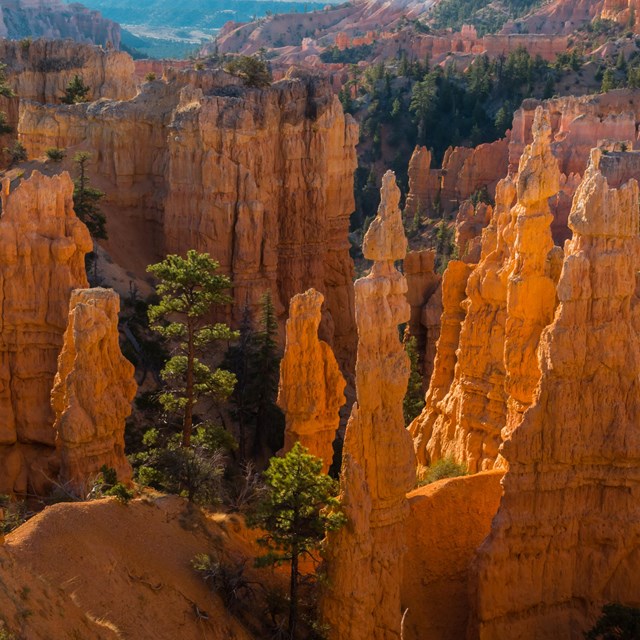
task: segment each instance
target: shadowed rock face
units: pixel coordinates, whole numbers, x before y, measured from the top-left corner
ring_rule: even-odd
[[[239,323],[245,306],[257,313],[263,293],[271,290],[279,318],[284,321],[290,298],[312,286],[326,297],[320,335],[332,344],[342,369],[352,373],[355,353],[355,329],[352,276],[348,237],[349,216],[354,208],[352,184],[356,160],[357,125],[343,111],[329,84],[311,76],[285,80],[263,90],[241,88],[237,79],[226,74],[189,71],[170,77],[168,82],[147,82],[138,96],[126,102],[104,101],[71,107],[23,104],[19,132],[30,155],[38,156],[48,147],[70,148],[80,146],[94,150],[95,183],[108,194],[107,211],[110,204],[117,213],[109,217],[109,250],[115,262],[142,277],[144,266],[166,252],[182,252],[189,248],[209,252],[234,280],[234,307],[228,320]]]
[[[410,437],[404,426],[402,405],[409,374],[409,362],[399,338],[398,325],[410,320],[410,308],[405,297],[407,286],[404,276],[395,269],[394,262],[405,257],[407,245],[398,204],[400,195],[392,172],[387,172],[383,178],[379,211],[365,236],[363,251],[366,258],[375,261],[370,274],[356,282],[356,320],[358,328],[358,354],[356,368],[357,403],[353,407],[345,438],[341,482],[343,502],[348,519],[347,525],[329,539],[327,552],[328,588],[322,606],[324,619],[330,625],[332,638],[346,640],[398,638],[400,633],[400,589],[402,578],[402,560],[406,550],[404,525],[408,512],[406,493],[415,483],[414,459]]]
[[[562,272],[557,286],[558,306],[553,321],[542,333],[537,354],[541,377],[532,405],[502,450],[509,468],[504,480],[504,496],[490,535],[480,551],[473,588],[475,611],[469,633],[469,638],[579,638],[592,625],[604,602],[618,602],[634,606],[640,605],[640,474],[639,470],[640,362],[640,308],[635,289],[640,256],[637,182],[633,179],[618,189],[612,189],[597,168],[599,151],[594,150],[591,163],[576,193],[568,220],[574,236],[566,246]]]
[[[333,444],[339,424],[339,409],[345,402],[344,390],[346,384],[332,351],[328,344],[318,338],[318,330],[321,320],[322,294],[312,289],[304,293],[295,295],[291,300],[286,328],[286,346],[280,366],[280,376],[277,403],[285,414],[286,422],[284,452],[289,451],[298,440],[311,454],[323,459],[323,472],[327,473],[333,458]]]
[[[559,173],[556,158],[551,154],[549,116],[540,107],[535,115],[533,143],[524,150],[515,180],[508,178],[500,182],[496,190],[496,204],[491,223],[483,234],[481,260],[469,276],[466,285],[466,299],[461,303],[465,312],[458,343],[443,341],[437,348],[441,363],[455,362],[455,370],[448,389],[443,396],[447,377],[440,374],[433,377],[424,410],[411,426],[419,463],[425,465],[442,458],[453,457],[474,472],[493,468],[498,458],[498,450],[503,438],[515,428],[531,398],[539,376],[535,353],[541,331],[551,320],[555,303],[555,285],[551,275],[549,255],[553,247],[550,229],[552,218],[547,201],[559,188]]]
[[[8,180],[3,183],[2,212],[0,219],[0,287],[2,303],[0,336],[0,492],[7,493],[31,491],[42,494],[49,481],[56,474],[54,418],[49,399],[67,320],[71,290],[87,286],[83,256],[93,247],[88,231],[73,211],[73,184],[67,173],[49,179],[34,171],[32,176],[10,193]]]
[[[131,478],[131,468],[124,454],[124,437],[125,421],[131,412],[131,404],[137,388],[134,378],[134,367],[120,352],[118,328],[119,295],[110,289],[95,288],[74,290],[71,296],[68,322],[51,397],[51,404],[56,416],[54,427],[56,434],[56,445],[61,464],[60,480],[78,490],[86,489],[87,485],[103,466],[114,469],[120,482],[128,482]]]

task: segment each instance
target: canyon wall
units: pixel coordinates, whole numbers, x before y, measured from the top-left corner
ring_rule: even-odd
[[[6,70],[8,83],[19,98],[50,104],[59,103],[64,94],[64,90],[75,75],[81,76],[90,90],[88,97],[92,101],[101,98],[110,98],[116,100],[127,100],[136,95],[135,65],[131,57],[125,53],[86,44],[81,44],[68,40],[52,40],[38,39],[31,41],[0,40],[0,58],[7,66]]]
[[[65,4],[59,0],[3,0],[0,10],[0,37],[15,39],[35,38],[62,39],[70,39],[80,42],[108,46],[119,49],[121,40],[121,30],[118,24],[105,18],[97,11],[91,10],[78,3]]]
[[[346,384],[332,351],[328,344],[318,338],[318,330],[321,320],[321,309],[324,298],[319,292],[311,289],[304,293],[293,296],[290,303],[288,319],[286,323],[286,343],[283,357],[280,364],[280,376],[277,403],[285,415],[286,422],[284,452],[289,451],[298,441],[323,461],[323,472],[327,473],[333,459],[333,443],[340,423],[339,410],[346,401],[344,391]]]
[[[344,527],[329,537],[326,547],[327,584],[321,606],[323,620],[330,626],[329,638],[338,640],[390,640],[399,638],[401,622],[401,590],[404,556],[406,552],[405,524],[409,509],[406,494],[415,483],[414,460],[410,437],[404,426],[402,403],[409,376],[409,362],[399,338],[398,325],[409,321],[410,308],[405,298],[407,286],[404,276],[395,269],[394,262],[404,258],[407,247],[399,205],[400,194],[391,171],[383,176],[379,213],[368,229],[363,245],[364,257],[374,261],[371,273],[355,283],[358,353],[356,371],[357,402],[353,406],[345,435],[341,481],[342,503],[348,520]]]
[[[0,493],[43,493],[57,469],[53,424],[54,417],[49,400],[68,316],[69,298],[73,289],[87,286],[83,256],[93,248],[87,228],[77,218],[73,210],[73,184],[68,174],[48,178],[35,171],[30,178],[11,191],[8,178],[2,184],[2,215],[0,219],[0,286],[3,300],[0,331]]]
[[[543,330],[537,357],[542,375],[534,400],[517,429],[503,445],[503,454],[510,468],[504,479],[504,495],[490,535],[479,552],[472,588],[475,609],[469,633],[471,638],[580,638],[593,623],[604,603],[615,602],[640,606],[640,490],[638,418],[640,414],[640,345],[638,337],[640,307],[635,285],[640,261],[638,187],[634,179],[617,189],[611,189],[597,167],[600,151],[596,150],[574,199],[569,222],[574,235],[567,247],[557,291],[559,302],[553,322]]]
[[[120,308],[120,298],[111,288],[75,289],[71,294],[68,319],[51,396],[51,404],[55,414],[56,447],[60,460],[59,480],[84,493],[103,466],[116,470],[118,481],[125,483],[131,481],[131,468],[124,453],[124,439],[125,421],[132,411],[131,405],[138,386],[134,379],[134,367],[121,353],[119,344],[118,315]]]
[[[547,201],[559,188],[559,174],[557,164],[550,147],[551,130],[547,113],[538,107],[533,125],[534,137],[532,144],[525,148],[515,179],[507,178],[500,182],[496,190],[496,204],[490,225],[483,231],[481,261],[471,272],[466,283],[466,298],[462,303],[464,317],[453,353],[447,352],[454,345],[440,338],[435,365],[455,362],[453,377],[433,374],[425,408],[410,427],[419,463],[425,466],[439,459],[452,457],[473,472],[490,469],[495,465],[507,420],[507,409],[521,413],[532,393],[539,374],[532,359],[541,330],[550,319],[555,303],[555,288],[550,276],[550,252],[553,247],[550,230],[551,216]],[[449,363],[444,371],[452,372]]]
[[[355,322],[353,308],[352,266],[348,238],[349,217],[354,208],[352,183],[356,162],[357,125],[344,113],[328,82],[307,76],[289,78],[260,91],[243,87],[238,79],[221,72],[188,71],[171,74],[166,81],[144,83],[140,94],[126,102],[105,101],[75,106],[46,106],[27,101],[22,105],[19,134],[31,157],[39,155],[48,147],[85,148],[94,151],[90,177],[105,191],[110,255],[118,264],[142,278],[145,266],[167,252],[181,252],[189,248],[208,251],[234,280],[232,322],[239,322],[245,305],[256,312],[263,292],[271,290],[280,320],[284,320],[290,297],[313,286],[324,294],[326,306],[320,336],[332,344],[343,370],[352,371],[355,352]]]

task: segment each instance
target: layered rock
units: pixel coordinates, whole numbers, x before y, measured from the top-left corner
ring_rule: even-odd
[[[311,454],[323,459],[323,473],[327,472],[333,460],[333,444],[339,424],[339,409],[345,402],[344,390],[346,385],[330,346],[318,338],[318,330],[321,320],[321,310],[324,298],[319,292],[311,289],[304,293],[295,295],[291,300],[286,328],[286,345],[280,365],[280,377],[277,404],[284,411],[286,422],[284,452],[290,450],[296,442],[300,442]]]
[[[83,256],[93,248],[87,228],[77,218],[73,210],[73,184],[68,174],[48,178],[35,171],[30,178],[11,191],[7,178],[2,185],[2,215],[0,219],[0,286],[3,303],[0,330],[0,493],[24,493],[28,490],[41,494],[56,471],[54,431],[52,427],[54,419],[49,400],[67,320],[70,294],[74,288],[87,286]]]
[[[635,280],[640,265],[638,187],[634,179],[615,191],[597,169],[597,152],[575,196],[569,222],[574,234],[566,249],[566,256],[557,289],[559,303],[553,322],[543,331],[537,356],[542,374],[533,405],[503,448],[510,469],[504,479],[504,496],[490,535],[479,554],[475,584],[475,612],[469,638],[577,638],[592,625],[604,603],[617,602],[638,607],[640,589],[640,441],[637,428],[640,409],[640,345],[638,337],[640,314]]]
[[[90,90],[87,97],[92,100],[100,98],[108,98],[116,100],[128,100],[135,96],[137,91],[134,62],[128,54],[87,44],[81,44],[68,40],[39,39],[31,41],[0,40],[0,57],[7,66],[6,70],[8,83],[19,98],[49,104],[59,103],[66,88],[75,75],[80,75]]]
[[[440,188],[440,179],[436,172],[431,169],[431,153],[426,147],[416,146],[410,160],[408,168],[409,191],[407,195],[404,212],[405,218],[409,221],[413,220],[416,215],[423,217],[433,211],[437,200]]]
[[[323,618],[329,624],[331,638],[346,640],[399,638],[401,619],[400,594],[403,558],[406,550],[405,523],[408,513],[406,493],[415,483],[414,462],[410,436],[404,427],[402,404],[409,376],[409,362],[399,338],[398,325],[409,320],[410,308],[405,299],[406,279],[395,269],[394,262],[405,257],[407,245],[398,204],[400,196],[392,171],[383,176],[379,211],[365,236],[363,251],[365,257],[374,261],[371,274],[356,281],[356,318],[359,339],[356,372],[357,403],[353,407],[345,437],[341,483],[343,506],[349,522],[341,530],[329,538],[327,546],[327,587],[322,604]]]
[[[474,472],[494,468],[502,438],[501,430],[507,424],[507,402],[511,393],[516,394],[509,406],[518,414],[529,400],[539,374],[533,358],[541,330],[550,319],[555,301],[554,283],[550,276],[549,252],[553,246],[550,231],[551,216],[547,201],[559,188],[559,172],[550,148],[550,127],[547,114],[538,108],[534,125],[534,142],[524,150],[515,184],[511,177],[501,181],[496,190],[496,204],[491,223],[483,233],[481,261],[469,276],[466,289],[465,314],[460,333],[455,374],[446,395],[442,396],[440,381],[431,380],[431,385],[439,384],[428,394],[425,409],[411,427],[419,463],[425,465],[442,458],[452,457]],[[446,346],[438,344],[438,352]],[[451,353],[442,359],[451,360]],[[518,202],[511,207],[515,196]]]
[[[211,253],[234,282],[233,322],[239,322],[245,306],[257,312],[263,292],[271,290],[279,317],[283,322],[290,297],[313,287],[325,294],[326,308],[321,329],[323,337],[332,343],[340,365],[352,371],[355,352],[352,275],[348,236],[349,217],[354,207],[352,183],[356,160],[357,125],[345,114],[327,82],[307,76],[280,81],[265,90],[248,89],[228,74],[193,70],[172,75],[165,81],[146,82],[137,98],[124,102],[105,101],[70,107],[23,104],[19,133],[30,155],[38,155],[51,146],[70,148],[80,145],[96,150],[91,170],[96,182],[107,194],[107,205],[118,212],[108,217],[109,251],[116,262],[142,278],[145,266],[166,252],[182,252],[190,248]]]
[[[3,0],[0,10],[0,38],[23,39],[28,37],[53,39],[58,38],[119,48],[121,39],[121,30],[118,24],[105,18],[97,11],[91,10],[78,3],[66,4],[59,0]]]
[[[131,468],[124,454],[124,439],[125,421],[131,412],[131,403],[136,393],[137,385],[134,379],[134,367],[121,353],[119,344],[118,321],[120,302],[119,295],[109,288],[75,289],[70,298],[68,321],[51,396],[51,405],[55,413],[56,448],[60,459],[60,480],[79,490],[85,489],[103,466],[114,469],[120,482],[128,482],[131,478]]]
[[[402,610],[408,610],[403,627],[403,640],[459,640],[465,636],[469,610],[469,582],[471,565],[478,548],[491,529],[491,522],[499,506],[502,490],[500,483],[503,473],[498,470],[478,474],[442,480],[417,489],[408,494],[410,513],[406,523],[406,536],[410,544],[405,558],[402,592]]]

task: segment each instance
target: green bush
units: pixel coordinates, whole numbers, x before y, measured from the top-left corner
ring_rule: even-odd
[[[9,156],[9,161],[10,167],[20,162],[23,162],[27,160],[27,153],[25,148],[17,139],[11,147],[5,147],[3,150],[5,154]]]
[[[417,484],[418,487],[427,485],[441,479],[468,475],[467,465],[458,463],[450,457],[441,459],[429,466],[420,479]]]
[[[54,162],[59,162],[63,160],[66,155],[65,150],[60,148],[54,147],[46,149],[45,153],[48,159]]]

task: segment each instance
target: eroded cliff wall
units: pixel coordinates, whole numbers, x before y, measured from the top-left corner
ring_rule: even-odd
[[[640,494],[638,418],[640,407],[640,344],[638,338],[640,311],[636,290],[639,255],[638,185],[634,179],[617,189],[611,189],[597,167],[599,150],[595,152],[573,202],[569,223],[574,235],[568,244],[557,291],[559,303],[553,322],[543,330],[537,357],[542,374],[533,404],[502,449],[510,469],[504,479],[504,496],[490,535],[480,551],[471,594],[475,594],[474,613],[469,638],[581,638],[608,601],[640,606]]]
[[[2,304],[0,332],[0,493],[42,493],[56,473],[54,417],[49,400],[67,321],[69,298],[73,289],[87,286],[83,256],[93,248],[87,228],[77,218],[73,210],[73,185],[68,173],[49,178],[35,172],[12,191],[6,178],[2,187],[2,215],[0,219],[0,285]]]

